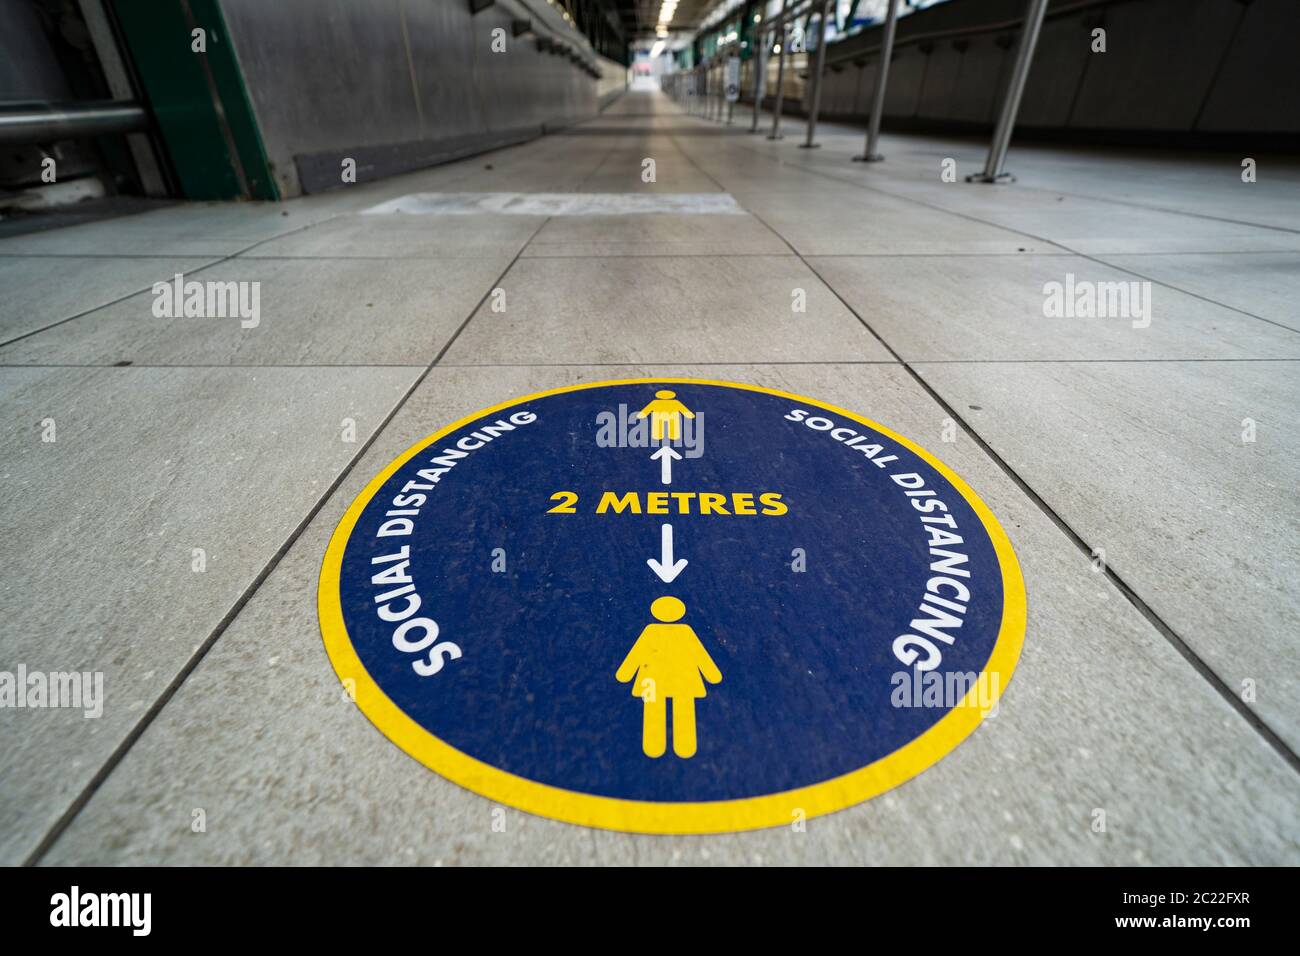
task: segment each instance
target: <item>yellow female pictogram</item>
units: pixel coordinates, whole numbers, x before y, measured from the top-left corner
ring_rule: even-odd
[[[643,751],[649,757],[656,758],[664,755],[666,744],[667,700],[673,700],[673,749],[677,756],[688,759],[696,753],[697,743],[694,700],[706,696],[704,681],[714,684],[721,682],[723,676],[690,625],[673,623],[685,616],[685,604],[676,597],[659,597],[651,606],[651,612],[658,622],[646,626],[615,675],[619,682],[633,681],[631,694],[643,700]]]
[[[693,420],[696,415],[676,398],[676,393],[670,390],[660,390],[655,393],[655,398],[636,414],[638,418],[651,417],[652,436],[655,441],[664,441],[666,431],[669,442],[680,439],[682,415]]]

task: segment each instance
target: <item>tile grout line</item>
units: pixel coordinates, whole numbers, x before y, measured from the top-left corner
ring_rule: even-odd
[[[393,366],[423,370],[400,397],[353,457],[349,460],[284,542],[218,623],[210,634],[172,679],[162,693],[129,731],[88,783],[42,839],[23,865],[35,865],[51,849],[134,745],[175,695],[188,677],[197,667],[289,551],[343,484],[397,415],[402,410],[435,367],[449,368],[470,367],[526,367],[530,366],[457,365],[453,364],[441,365],[443,358],[489,299],[492,292],[524,256],[525,251],[550,219],[541,223],[521,246],[489,288],[427,365]],[[975,432],[921,376],[912,366],[898,355],[871,326],[787,240],[756,214],[754,218],[780,239],[803,264],[842,302],[869,333],[879,341],[933,400],[952,415],[975,442],[1032,501],[1086,554],[1090,553],[1085,542],[992,448],[984,439]],[[1108,567],[1105,574],[1125,596],[1208,681],[1284,756],[1293,767],[1297,766],[1296,756],[1273,732],[1268,726],[1241,703],[1228,687],[1129,586]],[[238,251],[206,263],[194,271],[198,271],[229,261],[260,245],[341,217],[347,213],[341,213],[257,242]],[[141,292],[136,292],[69,317],[51,325],[0,344],[7,345],[95,311],[115,304]],[[747,364],[846,364],[894,364],[894,362],[750,363],[696,363],[720,365]],[[924,202],[868,186],[860,186],[895,198],[926,206]],[[674,145],[690,163],[716,183],[716,179],[710,175],[676,143],[674,137]],[[1153,361],[1288,361],[1283,359],[1177,360],[1150,360]],[[825,177],[847,185],[860,185],[809,169],[800,169],[804,172]],[[613,151],[613,147],[591,175],[604,166]],[[951,215],[963,215],[938,207],[929,207]],[[1272,321],[1246,312],[1241,313],[1267,322]],[[363,368],[371,366],[310,366],[315,367],[342,367]],[[1090,257],[1061,246],[1067,253]],[[670,363],[643,363],[625,363],[639,366]],[[165,368],[177,366],[133,366],[143,368]],[[66,367],[62,366],[13,366],[18,367]],[[1001,229],[1007,228],[991,223],[983,223]],[[223,366],[211,367],[245,368],[241,366]],[[934,364],[943,364],[943,360],[935,360]],[[974,221],[984,222],[973,217],[966,216]],[[260,368],[268,366],[249,366],[246,368]],[[1222,307],[1242,312],[1230,306]],[[1118,361],[1147,361],[1143,360],[1113,360]],[[115,366],[86,366],[111,368]],[[1112,361],[1108,360],[1080,360],[1085,361]],[[1028,360],[1049,362],[1052,360]]]
[[[1105,565],[1102,573],[1130,603],[1225,701],[1240,716],[1273,748],[1294,771],[1300,774],[1300,757],[1268,724],[1236,695],[1227,684],[1145,600],[1109,565]],[[1082,536],[1023,479],[997,451],[925,380],[817,270],[786,239],[785,241],[804,264],[896,359],[918,385],[974,440],[976,444],[1003,472],[1076,546],[1089,561],[1094,553]],[[722,189],[722,184],[688,156],[693,165]],[[752,215],[775,233],[781,235],[760,216],[750,210]]]
[[[1287,255],[1300,257],[1300,247],[1235,250],[1204,248],[1191,251],[1103,251],[1086,253],[1042,239],[1061,251],[1029,252],[890,252],[806,253],[817,258],[1035,258],[1097,256],[1163,258],[1185,256],[1254,256]],[[378,260],[412,262],[428,261],[443,262],[477,261],[484,256],[437,254],[407,256],[375,255],[263,255],[246,257],[251,262],[298,261],[371,261]],[[139,260],[192,259],[203,262],[202,268],[233,258],[242,257],[247,248],[223,257],[196,255],[168,256],[162,255],[55,253],[0,253],[0,261],[18,259],[74,259]],[[585,253],[568,255],[559,253],[531,256],[531,258],[638,258],[698,255],[684,253],[621,253],[593,256]],[[721,258],[775,256],[788,257],[787,253],[746,253],[721,252],[703,254]],[[560,240],[533,244],[535,248],[575,245],[592,240]],[[664,245],[684,244],[694,240],[627,240],[631,242],[660,243]],[[286,233],[257,242],[268,242],[290,235]],[[1014,231],[1002,226],[977,221],[1005,231]],[[961,214],[935,207],[936,211],[957,215]]]
[[[134,725],[21,864],[34,867],[50,850],[186,681],[324,507],[468,326],[521,257],[530,243],[553,217],[546,217],[525,240],[445,343],[406,390],[352,458],[346,464],[206,638]]]
[[[1091,194],[1066,191],[1031,185],[1021,182],[1017,188],[1042,195],[1067,196],[1072,198],[1123,206],[1132,209],[1160,212],[1215,222],[1219,222],[1300,236],[1300,228],[1237,219],[1200,212],[1190,212],[1186,210]],[[854,184],[856,181],[828,174],[823,174],[847,184]],[[857,131],[845,131],[845,138],[860,137]],[[830,137],[835,137],[834,127],[843,124],[825,124],[831,128]],[[764,115],[770,115],[770,111],[764,111]],[[811,167],[799,167],[811,171]],[[1028,144],[1032,146],[1047,144]],[[981,145],[981,153],[985,147]]]
[[[766,360],[742,359],[704,362],[687,359],[673,359],[669,358],[630,362],[596,361],[574,362],[487,362],[481,363],[461,362],[445,363],[439,367],[450,368],[637,367],[660,365],[686,365],[695,367],[760,366],[827,366],[894,365],[903,363],[902,359],[855,360],[851,359],[803,360]],[[1085,359],[917,359],[909,360],[916,365],[1019,365],[1126,364],[1245,363],[1300,363],[1300,356],[1288,358],[1221,358]],[[10,366],[15,368],[41,366]]]
[[[150,290],[152,283],[145,287],[133,290],[119,297],[91,307],[66,317],[0,342],[0,349],[10,346],[31,337],[53,329],[102,309],[116,305]],[[194,271],[198,271],[225,261],[224,259],[215,259],[205,263]]]
[[[66,831],[73,821],[183,685],[321,511],[472,320],[520,257],[530,236],[434,357],[401,396],[363,444],[341,470],[237,599],[200,646],[189,658],[141,717],[130,729],[108,757],[20,865],[36,866]],[[544,221],[533,234],[542,228]]]
[[[243,370],[274,369],[367,368],[399,368],[424,369],[426,365],[415,363],[393,363],[371,362],[341,363],[253,363],[243,364],[221,363],[156,363],[116,362],[84,363],[13,363],[0,360],[0,369],[51,369],[68,368],[91,369],[216,369]]]
[[[1296,772],[1300,773],[1300,758],[1280,736],[1236,695],[1221,676],[1163,619],[1111,565],[1106,564],[1102,573],[1139,612],[1193,668]],[[1076,546],[1089,560],[1095,553],[1081,534],[1072,527],[978,432],[912,365],[899,356],[899,363],[926,393],[974,440],[976,444],[1006,475]],[[873,336],[894,355],[899,355],[846,300],[840,298],[844,304]],[[834,287],[809,264],[814,274],[834,292]]]
[[[691,359],[656,358],[635,362],[595,361],[563,362],[439,362],[441,368],[645,367],[652,365],[688,365],[697,367],[758,366],[840,366],[901,364],[893,359],[862,360],[844,359],[765,360],[741,359],[702,362]],[[270,363],[248,364],[213,363],[205,364],[182,363],[170,364],[130,363],[13,363],[0,362],[0,369],[9,370],[35,369],[220,369],[244,371],[267,369],[315,369],[330,368],[363,369],[377,368],[424,369],[426,365],[410,363],[317,363],[295,364]],[[913,365],[1007,365],[1148,364],[1298,363],[1300,356],[1283,358],[1238,357],[1234,358],[1130,358],[942,359],[916,358],[909,360]]]
[[[1069,254],[1138,278],[1288,331],[1300,334],[1299,330],[1252,312],[1180,287],[1166,281],[1153,278],[1120,265],[1102,260],[1098,255],[1120,256],[1128,253],[1111,253],[1093,254],[1081,251],[1060,241],[1048,239],[1026,231],[999,224],[968,213],[956,211],[903,194],[895,193],[881,187],[851,180],[800,164],[790,164],[764,153],[759,153],[783,166],[906,202],[1003,231],[1023,236],[1063,250]],[[1031,255],[1044,256],[1053,253],[1038,253]],[[1160,253],[1146,253],[1153,256]]]
[[[1110,565],[1105,564],[1102,573],[1130,603],[1192,667],[1296,772],[1300,774],[1300,756],[1257,714],[1236,695],[1224,680]],[[834,288],[811,264],[807,267],[827,286],[881,344],[899,359],[899,363],[925,392],[974,440],[976,444],[1003,472],[1076,546],[1085,558],[1091,559],[1095,552],[1080,533],[1073,528],[991,445],[909,362],[904,360]]]
[[[1296,329],[1281,322],[1217,300],[1192,290],[1176,286],[1171,282],[1154,278],[1129,267],[1107,261],[1095,255],[1086,253],[1075,253],[1086,259],[1180,293],[1220,307],[1228,309],[1291,332],[1300,332]]]
[[[440,254],[399,256],[387,254],[359,255],[243,256],[242,252],[235,255],[250,263],[280,262],[372,262],[377,261],[417,263],[424,262],[450,263],[481,260],[494,257],[490,252],[486,255],[444,255]],[[568,259],[663,258],[694,258],[702,256],[714,258],[792,258],[788,252],[701,252],[676,251],[663,253],[637,252],[603,254],[550,252],[526,255],[522,258]],[[923,252],[917,253],[891,252],[807,253],[820,258],[976,258],[1077,257],[1081,254],[1064,248],[1060,251],[1036,253],[1024,252]],[[559,240],[532,244],[531,249],[541,250],[552,246],[567,247],[582,244],[597,244],[590,240]],[[151,256],[96,256],[55,256],[25,256],[21,258],[66,258],[70,259],[97,258],[109,260],[162,258]],[[695,240],[627,240],[633,242],[657,243],[664,246],[684,245]],[[1199,252],[1187,255],[1226,255],[1255,253]],[[202,269],[227,260],[214,258],[204,263]],[[1108,255],[1137,255],[1133,253],[1104,253]],[[718,244],[702,239],[701,244]],[[137,295],[146,290],[142,289],[129,295]],[[1276,250],[1261,254],[1279,254]],[[90,311],[105,307],[96,305]],[[1300,257],[1300,248],[1294,253]],[[6,258],[0,253],[0,261]],[[691,215],[686,213],[665,213]]]
[[[145,287],[54,322],[40,328],[0,342],[0,349],[4,348],[35,335],[42,333],[95,312],[118,304],[152,289],[154,282]],[[320,224],[341,217],[342,213],[305,225],[280,234],[257,241],[234,252],[218,258],[211,259],[189,273],[191,275],[234,259],[264,243],[292,235]],[[209,257],[162,256],[113,257],[106,256],[98,258],[147,258],[170,259],[190,258],[203,259]],[[29,258],[74,258],[63,256],[28,257]]]

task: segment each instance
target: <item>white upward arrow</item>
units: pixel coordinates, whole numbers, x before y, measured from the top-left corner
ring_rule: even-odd
[[[686,559],[673,560],[673,533],[671,524],[664,523],[661,527],[661,537],[662,561],[656,561],[653,557],[646,562],[665,583],[671,583],[689,563]]]
[[[682,456],[669,445],[663,445],[652,455],[652,459],[659,459],[661,463],[661,483],[666,485],[671,484],[672,460],[681,460]]]

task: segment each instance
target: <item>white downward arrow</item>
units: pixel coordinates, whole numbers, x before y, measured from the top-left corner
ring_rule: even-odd
[[[653,557],[646,562],[665,583],[671,583],[689,563],[686,559],[680,559],[673,563],[673,533],[671,524],[664,523],[661,527],[661,537],[662,561],[656,561]]]
[[[666,485],[671,484],[672,460],[681,460],[682,456],[669,445],[663,445],[652,455],[652,459],[659,459],[661,463],[661,483]]]

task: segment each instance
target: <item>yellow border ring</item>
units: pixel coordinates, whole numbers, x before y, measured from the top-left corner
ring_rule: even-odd
[[[1022,575],[1010,541],[991,511],[959,476],[923,448],[888,429],[846,409],[784,391],[740,383],[689,378],[638,378],[579,384],[537,392],[475,412],[413,445],[374,478],[351,504],[334,533],[325,554],[318,587],[318,607],[324,644],[340,681],[354,689],[355,702],[369,720],[394,744],[438,774],[484,797],[535,814],[570,823],[620,831],[666,834],[694,834],[742,831],[790,824],[800,810],[807,819],[849,807],[901,784],[939,761],[974,730],[1009,682],[1020,655],[1026,624],[1026,601]],[[687,383],[741,389],[789,398],[844,416],[887,436],[919,455],[945,477],[971,505],[990,537],[1001,567],[1004,599],[1003,616],[996,643],[980,677],[994,675],[993,696],[982,708],[976,697],[983,681],[977,681],[962,702],[912,742],[864,767],[817,784],[763,796],[707,802],[663,802],[630,800],[583,793],[543,784],[493,767],[452,747],[415,722],[385,695],[362,665],[347,633],[340,602],[340,570],[345,547],[362,511],[389,478],[418,452],[480,417],[548,396],[607,386],[649,383]]]

